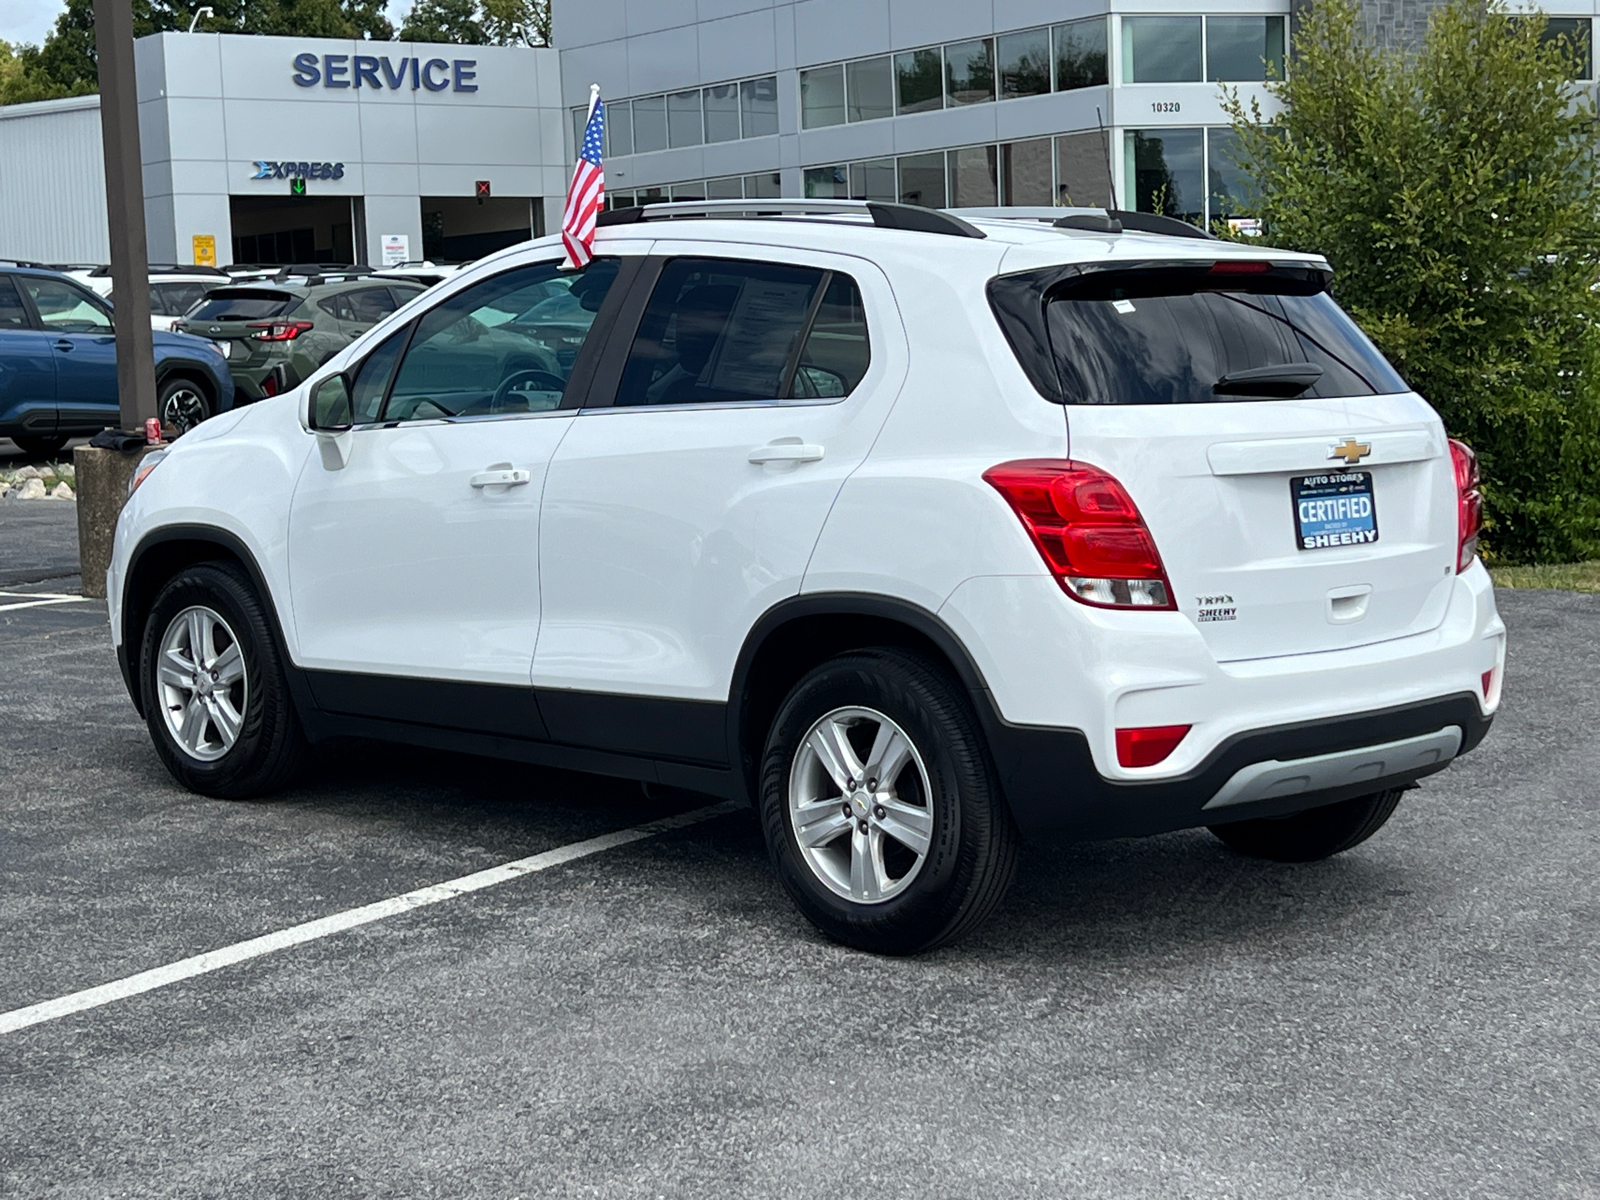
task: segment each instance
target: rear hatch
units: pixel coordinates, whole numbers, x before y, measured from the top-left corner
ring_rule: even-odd
[[[1237,250],[1219,249],[1217,262],[1130,263],[1063,269],[1035,290],[1043,304],[1042,334],[1059,399],[1066,403],[1071,457],[1116,475],[1138,505],[1161,553],[1176,605],[1196,626],[1219,662],[1347,648],[1426,631],[1441,623],[1456,569],[1456,495],[1450,450],[1437,416],[1405,384],[1326,292],[1326,266],[1299,261],[1242,261]]]
[[[300,304],[302,296],[297,293],[275,288],[252,286],[230,286],[212,290],[183,318],[178,330],[208,338],[219,343],[228,356],[230,369],[264,366],[272,359],[274,348],[290,343],[269,342],[257,337],[274,319],[286,316]]]

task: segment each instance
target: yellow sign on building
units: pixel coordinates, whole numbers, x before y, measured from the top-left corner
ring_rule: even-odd
[[[216,239],[214,235],[208,234],[197,234],[192,237],[193,261],[194,265],[216,267]]]

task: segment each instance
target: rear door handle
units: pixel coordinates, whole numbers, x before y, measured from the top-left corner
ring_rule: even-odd
[[[73,350],[75,345],[70,339],[63,338],[58,340],[53,344],[58,351],[69,352]]]
[[[471,477],[469,483],[474,488],[481,488],[493,486],[512,486],[525,485],[531,481],[531,472],[523,469],[495,469],[481,472]]]
[[[820,445],[784,441],[771,443],[751,451],[748,456],[748,461],[753,464],[780,463],[802,463],[820,461],[825,457],[825,448]]]

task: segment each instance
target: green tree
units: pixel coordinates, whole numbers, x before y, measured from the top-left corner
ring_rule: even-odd
[[[1600,306],[1595,293],[1600,237],[1592,104],[1569,80],[1586,48],[1546,37],[1543,18],[1512,17],[1498,1],[1457,0],[1433,13],[1423,47],[1411,58],[1374,47],[1351,0],[1319,0],[1303,20],[1287,79],[1271,85],[1288,107],[1272,124],[1234,98],[1231,105],[1241,165],[1254,181],[1255,206],[1272,245],[1324,253],[1336,270],[1336,295],[1412,384],[1438,408],[1452,434],[1465,438],[1480,454],[1489,522],[1485,543],[1501,561],[1563,561],[1600,555]]]
[[[215,15],[203,19],[199,27],[203,31],[312,37],[390,39],[394,30],[384,15],[383,0],[209,0]],[[93,0],[69,0],[45,42],[40,47],[22,46],[15,55],[28,85],[20,91],[46,92],[31,99],[96,91],[98,81],[94,34]],[[188,29],[195,6],[186,0],[132,0],[134,37],[161,32]],[[0,102],[16,102],[8,91],[0,91]]]
[[[399,37],[406,41],[449,43],[468,45],[486,44],[489,40],[479,15],[478,0],[417,0],[399,30]]]
[[[449,43],[544,46],[550,45],[550,0],[417,0],[402,26],[399,37],[407,40]]]

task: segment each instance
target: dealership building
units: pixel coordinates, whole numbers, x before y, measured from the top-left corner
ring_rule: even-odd
[[[168,33],[139,39],[135,45],[149,258],[154,262],[191,263],[214,253],[216,263],[382,262],[386,244],[392,257],[468,259],[556,227],[569,173],[557,53],[547,49]],[[0,256],[54,262],[105,262],[109,255],[98,97],[0,107]]]
[[[556,228],[592,82],[607,101],[606,182],[612,205],[701,198],[854,197],[936,206],[1101,205],[1157,211],[1203,224],[1249,216],[1223,96],[1276,111],[1264,79],[1283,69],[1292,16],[1303,0],[827,0],[553,0],[555,49],[166,33],[135,42],[150,260],[157,262],[382,262],[390,258],[463,260]],[[0,257],[102,263],[108,255],[98,97],[0,107]],[[1380,45],[1415,46],[1425,29],[1430,0],[1364,0],[1366,27]],[[1587,45],[1592,15],[1569,0],[1550,27]]]

